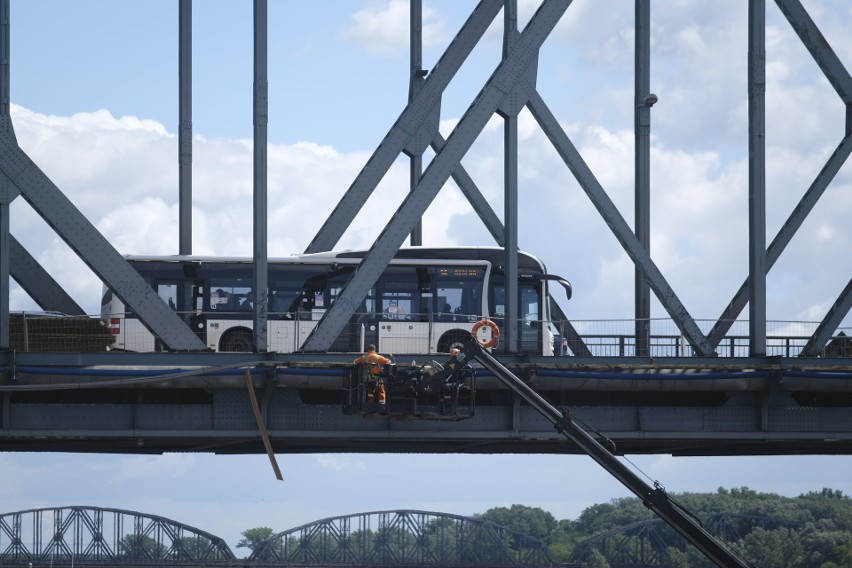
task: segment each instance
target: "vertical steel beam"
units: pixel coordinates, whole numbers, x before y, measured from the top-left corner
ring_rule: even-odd
[[[9,211],[10,205],[8,201],[4,199],[0,199],[0,349],[8,350],[10,346],[9,322],[10,318],[9,300],[10,296],[10,254],[9,256],[11,235],[9,230],[10,226],[10,220]]]
[[[635,178],[635,232],[641,246],[650,254],[650,110],[655,101],[650,94],[650,0],[635,0],[635,79],[634,94]],[[650,286],[637,265],[635,271],[635,356],[644,356],[650,355]]]
[[[422,68],[422,0],[410,0],[410,70],[408,103],[411,104],[422,86],[424,76]],[[410,191],[413,192],[422,175],[422,153],[410,155]],[[410,242],[412,246],[422,246],[422,219],[413,229],[410,236]]]
[[[766,275],[767,271],[766,248],[765,112],[765,0],[749,0],[748,96],[749,102],[749,276],[750,282],[749,305],[749,356],[766,356]]]
[[[504,124],[504,244],[505,264],[504,268],[505,286],[505,318],[503,329],[506,353],[515,353],[520,351],[519,328],[518,256],[518,108],[501,108]],[[505,0],[504,16],[503,59],[507,58],[514,48],[518,36],[517,7],[517,0]]]
[[[505,350],[509,353],[515,353],[520,351],[519,334],[519,279],[518,256],[518,161],[517,157],[518,137],[518,117],[515,115],[504,118],[504,208],[505,242],[504,248],[505,262],[504,270],[505,278],[505,321],[503,327]]]
[[[254,246],[253,259],[254,295],[255,299],[253,321],[255,352],[265,352],[268,348],[267,317],[268,294],[267,215],[267,143],[268,109],[267,50],[267,31],[268,19],[267,0],[254,0],[254,158],[253,177],[254,183],[253,222]]]
[[[5,119],[10,119],[10,0],[0,0],[0,114]]]
[[[342,331],[353,313],[413,228],[457,166],[459,162],[501,104],[512,92],[518,80],[527,72],[539,49],[570,4],[572,0],[551,0],[542,4],[525,28],[512,52],[499,65],[458,123],[441,152],[435,157],[425,171],[417,190],[409,194],[395,213],[338,297],[303,345],[303,351],[325,351]]]
[[[10,269],[10,217],[9,212],[10,204],[18,194],[17,190],[8,178],[4,175],[0,175],[0,349],[8,349],[10,345],[9,329]],[[0,119],[2,123],[3,135],[15,137],[11,121],[10,108],[10,0],[0,0]]]
[[[192,254],[192,0],[180,0],[179,9],[179,254],[184,255]]]

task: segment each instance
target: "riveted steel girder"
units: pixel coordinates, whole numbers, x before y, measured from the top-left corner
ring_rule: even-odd
[[[84,315],[85,311],[79,306],[38,262],[14,237],[10,237],[9,249],[10,267],[10,274],[29,295],[43,308],[50,311],[56,311],[71,315]]]

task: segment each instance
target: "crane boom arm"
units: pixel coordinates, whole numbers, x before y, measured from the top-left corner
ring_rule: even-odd
[[[691,514],[676,503],[658,483],[652,488],[627,467],[585,430],[576,424],[569,414],[560,410],[551,404],[504,366],[472,336],[444,366],[444,373],[450,374],[474,358],[495,375],[499,380],[525,400],[553,424],[557,430],[577,444],[581,449],[642,500],[643,504],[654,512],[716,564],[724,568],[749,568],[746,564],[704,528]]]

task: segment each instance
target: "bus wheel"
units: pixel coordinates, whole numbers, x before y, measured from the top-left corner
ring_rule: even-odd
[[[441,353],[449,353],[452,344],[457,343],[464,344],[471,336],[470,332],[462,329],[454,329],[448,331],[441,336],[438,342],[437,350]]]
[[[227,352],[249,352],[253,351],[253,336],[251,331],[245,328],[239,328],[230,330],[224,335],[220,341],[220,351]]]

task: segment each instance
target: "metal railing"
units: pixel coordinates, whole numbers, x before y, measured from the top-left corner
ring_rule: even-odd
[[[611,357],[636,357],[636,343],[633,335],[583,335],[582,341],[594,356]],[[691,357],[696,354],[683,335],[651,335],[650,340],[650,352],[652,357]],[[766,356],[796,357],[799,355],[810,338],[802,336],[787,336],[783,337],[767,337]],[[749,357],[749,336],[726,336],[715,351],[721,357]],[[835,357],[852,357],[852,343],[846,342],[838,345],[839,350]],[[566,355],[573,355],[578,346],[570,340],[566,340],[563,344],[568,351]],[[821,355],[825,357],[825,349]]]
[[[380,349],[395,353],[416,353],[431,354],[448,352],[450,343],[464,340],[467,333],[480,316],[465,314],[395,314],[367,313],[356,315],[331,348],[335,352],[362,351],[364,343],[384,344]],[[10,315],[10,350],[21,351],[97,352],[124,347],[115,343],[110,317],[68,316],[53,313],[27,312]],[[543,328],[553,330],[555,356],[573,356],[586,353],[596,357],[636,357],[635,319],[546,321],[524,319],[519,322],[521,348],[522,352],[541,353],[540,335]],[[269,314],[270,351],[287,352],[297,351],[304,340],[316,325],[322,314],[309,312],[304,314]],[[788,321],[767,321],[766,355],[789,358],[798,357],[820,322]],[[693,357],[695,352],[671,319],[661,318],[647,321],[650,332],[650,357]],[[234,351],[251,350],[250,333],[251,322],[246,312],[229,321],[225,313],[209,314],[209,319],[226,317],[206,332],[212,349],[220,348],[225,335],[242,330],[242,343]],[[746,357],[750,356],[748,320],[731,321],[729,334],[722,339],[716,349],[718,357]],[[834,358],[852,357],[852,328],[840,327],[835,332],[819,356]],[[128,350],[149,351],[159,350],[149,331],[138,323],[124,326],[124,341],[147,347]],[[716,320],[695,320],[702,332],[709,333]],[[559,335],[566,329],[572,329],[576,334]],[[148,341],[134,341],[147,335]],[[198,314],[188,314],[187,321]],[[125,323],[135,321],[118,318]]]
[[[570,320],[570,326],[578,333],[580,341],[560,337],[563,352],[569,356],[583,351],[583,345],[593,356],[606,357],[636,357],[635,319],[618,320]],[[791,358],[799,356],[818,326],[820,322],[792,321],[778,321],[767,321],[766,355]],[[670,318],[650,319],[646,324],[651,331],[649,347],[650,357],[695,357],[692,347]],[[729,334],[724,337],[716,348],[718,357],[748,357],[750,353],[748,328],[750,323],[746,320],[738,320],[731,323]],[[837,329],[820,354],[821,357],[852,357],[852,328],[842,327]],[[708,334],[717,320],[695,320],[703,333]],[[555,329],[565,329],[564,322],[555,321],[551,323]]]

